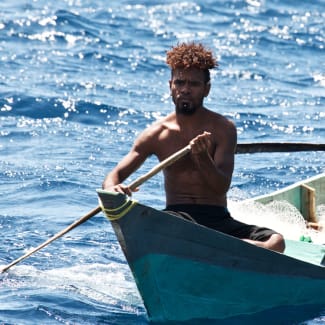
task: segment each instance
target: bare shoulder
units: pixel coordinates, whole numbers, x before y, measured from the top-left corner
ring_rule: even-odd
[[[155,154],[157,150],[157,145],[166,132],[166,135],[172,127],[175,121],[174,114],[170,114],[165,117],[161,118],[150,125],[139,134],[134,143],[134,146],[138,148],[142,148],[142,150],[146,150],[150,154]]]
[[[237,131],[235,123],[231,120],[223,115],[217,113],[207,109],[206,115],[207,113],[206,118],[208,122],[209,126],[209,130],[208,131],[212,134],[212,138],[216,148],[219,153],[221,150],[227,152],[234,152],[237,144]]]
[[[206,112],[206,118],[216,127],[221,127],[223,131],[234,132],[236,133],[236,127],[234,122],[228,118],[221,114],[207,109]]]
[[[171,129],[175,123],[175,114],[170,114],[156,121],[146,128],[140,135],[141,137],[153,139],[153,141],[157,140],[160,136],[162,132],[166,130]]]

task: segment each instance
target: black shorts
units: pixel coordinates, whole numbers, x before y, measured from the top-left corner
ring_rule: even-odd
[[[169,212],[176,213],[184,218],[189,219],[197,223],[216,230],[241,239],[249,239],[259,241],[266,241],[273,234],[278,234],[273,230],[265,227],[261,227],[254,225],[248,225],[232,218],[227,208],[219,206],[191,204],[179,204],[177,205],[170,205],[166,207],[165,212]]]

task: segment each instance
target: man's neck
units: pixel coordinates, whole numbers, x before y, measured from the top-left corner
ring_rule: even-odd
[[[175,116],[177,121],[180,125],[191,125],[196,124],[201,120],[203,111],[204,112],[207,109],[202,106],[198,108],[191,114],[187,114],[179,113],[175,112]]]

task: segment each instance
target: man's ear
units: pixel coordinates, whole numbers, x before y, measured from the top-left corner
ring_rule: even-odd
[[[172,80],[169,80],[169,91],[171,97],[172,95]]]
[[[209,94],[211,87],[211,83],[209,80],[205,85],[205,90],[204,97],[207,97]]]

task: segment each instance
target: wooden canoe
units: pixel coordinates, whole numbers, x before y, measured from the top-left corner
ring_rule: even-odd
[[[98,190],[102,208],[109,218],[133,275],[148,314],[149,320],[153,323],[216,324],[292,324],[325,314],[325,267],[321,264],[325,254],[324,246],[298,241],[290,241],[290,254],[281,254],[249,244],[241,240],[155,209],[136,202],[121,194]],[[317,187],[316,183],[307,182],[308,186]],[[320,191],[324,196],[324,189],[320,186]]]
[[[289,186],[269,194],[257,197],[250,199],[264,204],[267,204],[273,201],[285,201],[293,205],[301,214],[307,222],[313,223],[317,223],[320,221],[316,211],[317,211],[316,207],[318,206],[325,205],[325,173],[321,174],[307,179],[308,180],[301,181]]]

